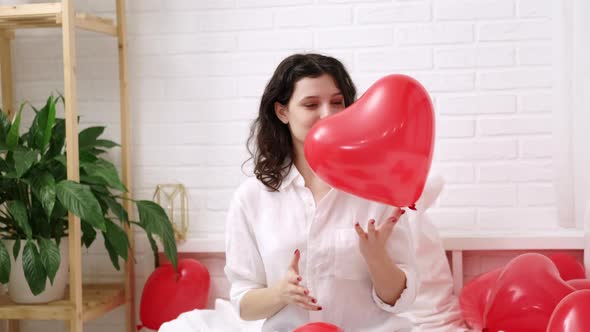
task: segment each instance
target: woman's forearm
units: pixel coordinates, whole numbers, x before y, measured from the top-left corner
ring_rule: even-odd
[[[269,288],[264,288],[249,290],[242,298],[240,304],[240,315],[242,319],[247,321],[265,319],[271,317],[287,305],[281,301],[275,289],[271,287]]]
[[[394,305],[397,301],[406,287],[406,274],[386,255],[375,257],[369,261],[367,263],[375,291],[380,299],[387,304]]]

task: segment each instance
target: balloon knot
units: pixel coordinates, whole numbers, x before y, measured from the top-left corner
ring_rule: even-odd
[[[143,329],[144,327],[144,326],[140,324],[138,325],[137,326],[137,331],[139,331]]]
[[[416,206],[417,205],[413,204],[408,207],[408,208],[414,211],[416,211]]]

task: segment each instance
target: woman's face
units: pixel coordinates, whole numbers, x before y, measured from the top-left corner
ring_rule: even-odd
[[[280,120],[284,123],[289,125],[294,144],[298,145],[302,145],[308,132],[317,121],[345,109],[345,104],[343,95],[336,85],[334,80],[329,74],[325,74],[316,78],[307,77],[303,78],[296,82],[293,94],[287,105],[283,105],[279,103],[275,103],[275,112]]]

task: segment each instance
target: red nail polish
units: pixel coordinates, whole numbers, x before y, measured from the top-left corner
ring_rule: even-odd
[[[297,279],[299,281],[303,280],[302,279],[301,276],[298,276]]]
[[[312,303],[316,303],[317,302],[316,299],[313,298],[311,299]]]
[[[304,290],[304,294],[307,295],[309,294],[309,291],[308,290]]]
[[[321,312],[322,308],[321,306],[317,308],[319,309],[317,310],[320,310]]]
[[[406,213],[406,210],[402,209],[400,215],[402,215]]]
[[[374,225],[375,224],[375,220],[371,220],[371,224]]]
[[[296,249],[294,253],[296,255],[299,253],[299,249]]]

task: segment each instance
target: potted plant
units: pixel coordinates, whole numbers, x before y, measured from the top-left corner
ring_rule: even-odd
[[[80,183],[67,180],[65,142],[65,120],[56,116],[56,103],[64,98],[51,96],[40,110],[32,108],[36,114],[28,131],[21,133],[22,105],[12,122],[0,111],[0,283],[9,283],[9,293],[14,302],[27,303],[48,302],[63,297],[67,276],[67,243],[64,239],[68,233],[68,211],[81,218],[82,244],[88,248],[101,234],[106,249],[115,268],[120,270],[119,259],[128,260],[129,239],[122,226],[126,224],[133,224],[144,229],[157,260],[156,237],[160,239],[167,257],[176,268],[177,252],[172,226],[164,210],[154,202],[145,200],[133,201],[137,207],[139,220],[131,220],[121,203],[127,190],[122,183],[114,165],[102,157],[104,153],[118,145],[110,140],[100,139],[105,127],[90,127],[79,132]],[[13,287],[18,281],[28,284]],[[57,291],[53,288],[46,290],[46,286],[57,286]],[[30,294],[22,294],[23,289]]]

